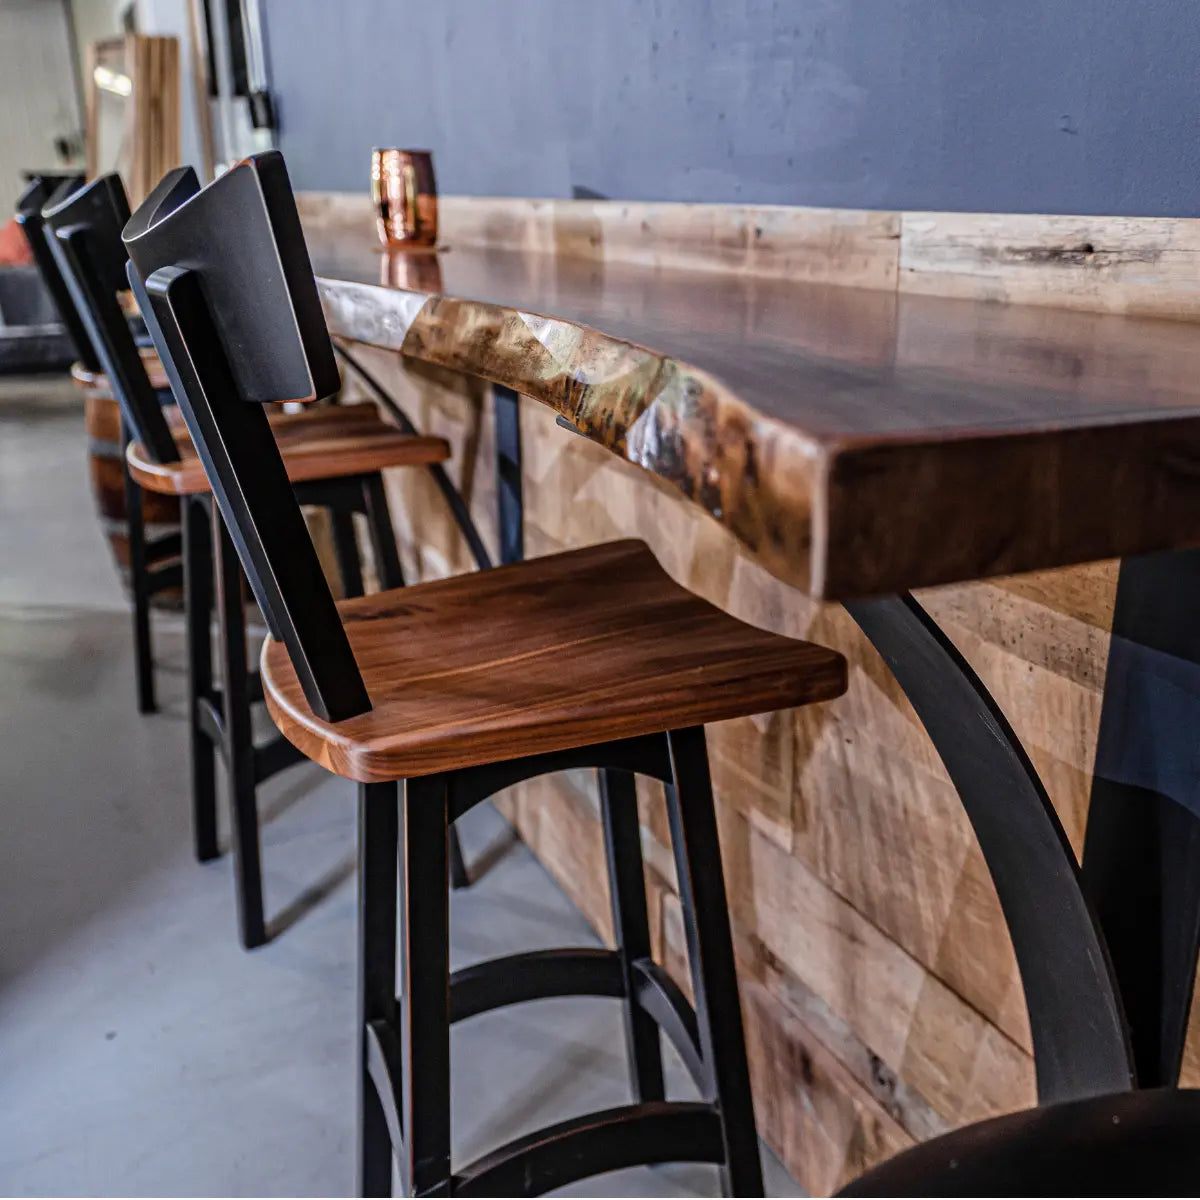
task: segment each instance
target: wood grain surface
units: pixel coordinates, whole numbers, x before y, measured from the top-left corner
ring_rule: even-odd
[[[387,468],[423,465],[444,461],[451,451],[443,438],[405,434],[380,418],[373,404],[338,405],[294,414],[271,414],[269,419],[291,481],[295,483],[373,473]],[[132,477],[149,492],[179,496],[208,493],[210,486],[186,428],[178,425],[172,430],[181,460],[162,464],[154,460],[140,442],[131,442],[125,455]]]
[[[769,571],[819,598],[842,599],[1135,553],[1200,542],[1200,342],[1186,323],[844,287],[750,274],[593,259],[570,253],[460,245],[415,264],[382,255],[368,227],[309,226],[309,242],[333,333],[400,351],[407,357],[498,381],[550,406],[587,436],[671,484],[734,534]]]
[[[1045,305],[1089,311],[1200,320],[1200,221],[1189,219],[1089,216],[950,213],[902,213],[898,286],[906,291],[1007,303]]]
[[[845,691],[845,661],[832,650],[761,631],[738,621],[673,583],[643,543],[627,540],[341,602],[339,609],[373,706],[369,712],[333,724],[316,716],[307,704],[284,645],[269,639],[261,656],[264,692],[273,721],[295,746],[333,772],[363,782],[393,780],[830,700]]]

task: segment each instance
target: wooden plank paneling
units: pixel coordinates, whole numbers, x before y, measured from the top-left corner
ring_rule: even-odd
[[[797,1017],[787,1011],[765,988],[751,983],[744,991],[743,1005],[748,1034],[748,1051],[760,1131],[785,1162],[804,1162],[804,1185],[815,1195],[829,1195],[872,1164],[907,1148],[914,1140]]]
[[[175,37],[149,36],[130,33],[125,36],[121,69],[129,78],[132,90],[124,103],[124,135],[120,165],[131,205],[135,209],[166,172],[180,163],[179,44]],[[88,139],[89,173],[93,174],[102,169],[113,169],[117,164],[99,162],[98,87],[89,76],[98,60],[97,47],[112,45],[108,42],[89,46],[85,87],[88,104]]]

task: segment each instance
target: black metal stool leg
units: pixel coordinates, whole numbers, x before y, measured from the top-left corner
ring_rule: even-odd
[[[469,887],[472,881],[466,864],[457,828],[452,825],[448,832],[449,876],[451,889],[460,890]]]
[[[329,511],[335,552],[344,594],[347,598],[362,596],[364,592],[358,545],[351,512],[339,507],[330,507]]]
[[[357,1194],[366,1198],[392,1195],[393,1149],[383,1103],[368,1073],[370,1046],[368,1028],[374,1021],[391,1026],[395,1021],[396,995],[397,870],[399,811],[396,783],[359,784],[359,992],[358,1150]]]
[[[664,1089],[660,1033],[656,1021],[637,1003],[633,965],[637,960],[650,960],[651,949],[634,775],[626,771],[604,769],[599,772],[600,791],[614,931],[625,984],[624,1002],[627,1052],[634,1098],[639,1101],[663,1100]]]
[[[998,704],[951,640],[913,596],[907,593],[848,603],[846,609],[874,645],[910,701],[944,763],[976,835],[998,895],[1016,955],[1030,1023],[1039,1102],[1044,1104],[1123,1091],[1136,1083],[1121,994],[1102,932],[1081,885],[1076,858],[1044,785]],[[1134,702],[1143,702],[1144,692],[1120,702],[1119,710],[1141,715]],[[1156,767],[1154,754],[1140,750],[1132,761]],[[1173,743],[1159,739],[1156,754]]]
[[[704,733],[702,726],[669,732],[668,739],[674,784],[667,789],[671,837],[685,924],[702,1053],[707,1079],[706,1100],[718,1104],[725,1149],[722,1182],[727,1195],[762,1196],[764,1192],[738,994],[736,971]]]
[[[381,589],[385,590],[404,586],[405,580],[396,544],[394,528],[391,518],[382,476],[377,473],[365,477],[362,486],[365,511]]]
[[[154,668],[150,624],[150,584],[141,488],[133,479],[126,466],[124,473],[124,484],[128,530],[130,561],[129,565],[133,612],[136,681],[138,710],[142,715],[157,711],[154,678]]]
[[[256,776],[251,720],[251,706],[247,656],[244,602],[241,584],[242,576],[236,549],[216,510],[212,518],[217,530],[217,567],[224,702],[227,777],[229,792],[235,877],[241,939],[248,950],[266,942],[262,889],[260,844],[256,803]]]
[[[395,539],[395,535],[382,476],[377,473],[364,477],[362,486],[364,506],[381,589],[387,590],[404,586],[405,580]],[[449,866],[451,887],[457,890],[468,887],[471,882],[457,831],[453,825],[449,829]]]
[[[450,1063],[448,838],[449,818],[447,776],[441,775],[407,780],[402,808],[403,844],[401,947],[401,1026],[403,1097],[401,1174],[407,1194],[416,1196],[448,1194],[450,1182]]]
[[[208,505],[203,499],[189,498],[182,502],[184,584],[188,657],[188,709],[194,844],[197,860],[204,862],[218,857],[216,802],[215,745],[200,721],[200,704],[207,701],[213,692],[211,633],[213,550]]]

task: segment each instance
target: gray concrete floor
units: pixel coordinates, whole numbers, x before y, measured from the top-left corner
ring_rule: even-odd
[[[46,379],[0,381],[0,969],[0,1193],[36,1195],[340,1195],[352,1188],[354,1103],[354,800],[352,786],[313,767],[297,767],[267,784],[261,797],[267,902],[278,935],[250,955],[237,948],[230,862],[199,865],[191,857],[183,710],[183,649],[178,618],[156,619],[163,712],[146,718],[135,714],[128,612],[93,513],[84,466],[86,444],[79,401],[66,382]],[[611,1000],[556,1000],[527,1005],[467,1021],[453,1033],[455,1160],[458,1164],[538,1125],[628,1100],[620,1016]],[[492,863],[473,888],[452,898],[453,966],[517,949],[596,941],[580,914],[493,810],[483,806],[464,825],[467,856]],[[622,1172],[576,1185],[567,1195],[714,1195],[712,1169],[684,1165]],[[774,1159],[766,1155],[770,1194],[800,1194]],[[690,1094],[681,1067],[671,1062],[674,1094]]]

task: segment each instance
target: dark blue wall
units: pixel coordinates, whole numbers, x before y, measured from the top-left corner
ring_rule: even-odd
[[[1200,0],[412,0],[263,0],[272,86],[277,93],[283,149],[299,188],[365,190],[372,144],[434,148],[440,188],[447,193],[570,196],[576,187],[618,198],[760,202],[865,207],[1172,215],[1200,215]]]

